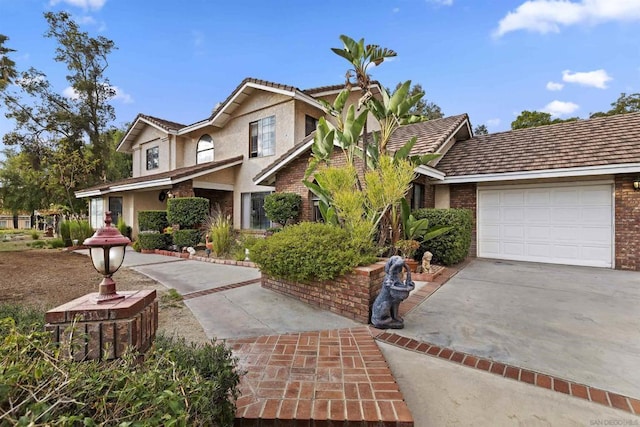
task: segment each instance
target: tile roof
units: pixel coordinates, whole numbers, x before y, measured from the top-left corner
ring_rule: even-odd
[[[611,116],[478,136],[468,140],[456,143],[438,163],[437,168],[449,176],[459,176],[479,174],[487,174],[607,165],[629,163],[640,163],[640,113],[630,113],[621,115]]]
[[[157,125],[166,130],[178,130],[186,126],[186,125],[171,121],[144,114],[139,114],[134,121],[138,119],[138,118],[142,118],[147,120]]]
[[[153,181],[163,179],[179,179],[187,176],[196,174],[211,169],[217,168],[243,160],[244,156],[240,155],[235,157],[219,161],[216,161],[180,168],[170,171],[149,175],[125,179],[107,183],[103,183],[95,186],[80,190],[81,192],[98,190],[103,191],[109,190],[111,187],[145,182],[146,181]]]
[[[302,92],[308,95],[314,96],[316,94],[331,91],[339,91],[345,88],[345,84],[343,82],[342,84],[323,86],[305,89],[302,90]],[[382,87],[378,80],[371,81],[372,86],[376,85]]]
[[[400,127],[392,135],[387,145],[388,151],[396,151],[400,148],[412,137],[417,137],[417,141],[410,154],[427,154],[436,152],[444,142],[450,138],[458,127],[468,118],[467,114],[462,114],[439,119],[430,120]]]
[[[442,119],[436,119],[400,127],[392,135],[387,147],[389,151],[395,151],[404,145],[411,137],[416,136],[417,141],[410,154],[424,154],[433,153],[446,141],[450,138],[458,127],[468,118],[467,114],[447,117]],[[295,145],[255,176],[253,180],[256,182],[269,173],[275,168],[281,166],[282,162],[294,160],[290,156],[306,145],[310,145],[304,152],[310,150],[312,141],[316,132],[314,132]],[[368,141],[373,141],[370,137]]]

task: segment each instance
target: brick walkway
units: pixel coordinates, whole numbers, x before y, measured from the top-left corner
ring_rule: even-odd
[[[268,336],[227,341],[238,358],[240,368],[246,371],[240,386],[241,396],[237,402],[236,426],[318,426],[338,422],[343,426],[381,425],[402,427],[414,425],[412,417],[394,378],[368,327],[351,329]]]

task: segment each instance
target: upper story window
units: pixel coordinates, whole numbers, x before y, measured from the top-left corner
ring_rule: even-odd
[[[197,153],[196,164],[199,164],[214,161],[214,145],[213,140],[210,135],[206,134],[199,139],[197,146]]]
[[[307,136],[317,129],[318,119],[308,115],[305,115],[305,136]]]
[[[250,123],[250,130],[249,153],[249,157],[262,157],[275,155],[275,116],[272,116]]]
[[[149,170],[155,169],[159,167],[159,147],[157,146],[153,147],[146,150],[146,160],[147,164],[146,169]]]

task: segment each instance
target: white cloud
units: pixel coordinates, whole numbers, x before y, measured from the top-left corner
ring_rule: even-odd
[[[453,0],[427,0],[427,2],[445,6],[452,6],[453,4]]]
[[[561,83],[560,83],[549,81],[546,85],[546,89],[550,91],[559,91],[563,89],[564,85]]]
[[[601,89],[607,89],[607,82],[612,80],[612,77],[603,69],[593,71],[587,72],[577,72],[573,73],[569,70],[563,71],[563,81],[569,83],[575,83],[586,86],[589,86]]]
[[[79,99],[80,95],[79,94],[73,87],[69,86],[62,91],[62,95],[67,98],[75,100]]]
[[[576,111],[580,106],[572,102],[566,102],[555,100],[545,106],[542,111],[546,112],[554,116],[561,116],[571,114]]]
[[[50,5],[54,6],[59,3],[65,3],[69,5],[81,8],[85,10],[92,10],[96,11],[101,9],[103,7],[107,0],[50,0]]]
[[[582,0],[578,1],[556,0],[527,0],[500,20],[498,27],[494,32],[494,36],[499,37],[511,31],[524,30],[541,33],[559,32],[561,27],[585,23],[593,24],[610,21],[629,21],[640,20],[640,2],[633,0]]]
[[[494,127],[500,125],[501,121],[502,120],[498,118],[494,118],[486,121],[486,125],[489,126]]]
[[[130,104],[134,102],[132,96],[117,86],[111,86],[111,89],[116,93],[111,99],[116,101],[120,101],[125,104]],[[67,98],[75,100],[80,99],[80,95],[73,87],[69,86],[62,91],[62,95]]]
[[[392,11],[394,13],[398,13],[400,10],[400,8],[396,7],[397,8],[393,8]]]
[[[96,21],[92,16],[86,15],[78,18],[76,18],[76,22],[81,25],[92,25],[96,24]]]
[[[125,104],[130,104],[134,102],[132,96],[117,86],[112,86],[112,88],[115,92],[115,96],[112,99],[120,101]]]

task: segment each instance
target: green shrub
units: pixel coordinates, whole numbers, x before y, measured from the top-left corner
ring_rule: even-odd
[[[64,221],[60,223],[60,234],[66,248],[72,246],[72,241],[70,231],[70,222],[68,221]]]
[[[34,230],[31,232],[31,236],[32,240],[38,240],[40,237],[39,233],[37,232],[39,231]]]
[[[2,425],[119,425],[156,426],[160,425],[233,426],[239,378],[231,352],[221,344],[211,343],[204,345],[187,344],[184,340],[175,340],[159,337],[143,359],[132,353],[127,353],[120,359],[112,361],[89,361],[78,363],[68,358],[56,356],[67,354],[68,348],[64,345],[60,348],[52,342],[50,333],[36,331],[22,332],[11,317],[0,320],[0,366],[2,373],[0,404],[2,411]]]
[[[122,217],[123,216],[120,216],[117,223],[117,227],[120,233],[124,236],[130,239],[131,239],[132,235],[132,229],[130,226],[126,225],[126,223]]]
[[[83,244],[84,240],[90,237],[94,234],[94,230],[91,227],[88,221],[84,220],[75,220],[70,222],[70,238],[73,240],[78,240],[79,244]]]
[[[230,252],[234,241],[234,232],[231,218],[220,213],[216,213],[207,220],[207,229],[214,256],[218,256],[218,257],[226,255]]]
[[[38,240],[30,243],[27,243],[27,246],[29,246],[32,248],[40,249],[45,247],[46,246],[46,242],[42,240]]]
[[[261,239],[252,234],[245,233],[241,233],[238,238],[234,243],[231,250],[233,254],[233,259],[237,261],[244,261],[246,257],[245,249],[249,249],[250,253],[249,254],[250,260],[252,256],[253,246]]]
[[[178,224],[181,228],[188,229],[197,228],[202,224],[204,224],[209,213],[209,200],[205,198],[195,197],[190,197],[186,198],[176,198],[168,199],[167,206],[167,219],[170,224]]]
[[[297,220],[299,216],[302,203],[302,198],[299,194],[293,193],[272,193],[265,197],[264,206],[265,213],[268,219],[281,225],[284,226]]]
[[[167,212],[163,210],[148,210],[144,211],[138,211],[138,226],[140,231],[153,231],[162,232],[169,224],[167,220]]]
[[[181,229],[173,231],[173,244],[181,248],[184,247],[194,247],[198,245],[200,241],[201,236],[201,232],[199,230],[191,229]]]
[[[433,254],[433,258],[432,262],[446,265],[450,265],[458,263],[462,261],[468,256],[471,240],[471,236],[473,224],[473,215],[471,211],[467,209],[422,209],[414,211],[413,215],[417,219],[426,218],[429,222],[430,226],[451,226],[452,228],[449,232],[445,234],[423,243],[417,253],[417,257],[421,258],[425,251],[429,251]]]
[[[133,241],[132,245],[131,246],[134,251],[139,252],[140,252],[141,248],[140,247],[140,242],[138,238],[137,240]]]
[[[61,239],[53,239],[48,242],[49,246],[53,249],[61,248],[65,247],[64,241]]]
[[[141,232],[138,236],[138,245],[141,250],[166,249],[170,243],[171,235],[155,232]]]
[[[45,313],[40,310],[16,304],[0,304],[0,319],[8,318],[9,317],[14,319],[16,327],[21,331],[26,333],[34,331],[39,331],[44,329],[44,319]]]
[[[250,257],[260,268],[265,273],[275,277],[293,281],[329,280],[350,271],[356,266],[372,262],[373,247],[364,248],[358,244],[354,244],[348,231],[339,227],[323,223],[304,222],[299,224],[286,227],[282,231],[264,239],[258,240],[250,250]]]

